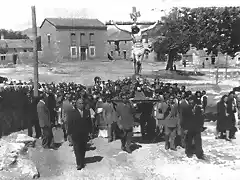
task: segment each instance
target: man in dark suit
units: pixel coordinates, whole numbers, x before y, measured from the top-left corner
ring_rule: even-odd
[[[51,125],[50,114],[48,109],[46,105],[44,100],[45,96],[43,92],[41,92],[40,97],[40,99],[37,105],[37,112],[38,114],[39,124],[42,130],[42,144],[43,148],[50,149],[57,149],[54,147],[53,136]]]
[[[73,147],[76,159],[77,166],[77,170],[82,170],[80,169],[84,168],[84,161],[85,157],[86,149],[88,138],[89,129],[87,128],[89,127],[88,124],[90,120],[89,118],[90,118],[89,114],[90,114],[86,108],[84,108],[84,103],[83,99],[78,99],[76,103],[75,108],[71,110],[68,114],[67,118],[68,128],[67,132],[70,137],[71,135],[73,146]]]
[[[194,112],[195,105],[194,102],[194,98],[192,97],[190,97],[187,102],[185,98],[180,105],[181,122],[181,126],[183,129],[186,135],[185,136],[185,142],[186,146],[185,148],[185,152],[188,157],[192,157],[195,151],[196,156],[200,159],[204,159],[204,155],[203,151],[202,146],[201,132],[203,127],[202,122],[199,121],[199,118],[196,118]],[[194,145],[193,147],[193,143],[194,141]],[[194,146],[194,150],[193,148]]]
[[[125,99],[127,98],[123,97],[123,102],[117,103],[117,105],[115,106],[117,114],[118,114],[119,118],[117,123],[119,127],[123,132],[123,134],[121,138],[121,142],[122,144],[121,149],[129,153],[131,153],[132,152],[130,148],[132,136],[133,136],[134,117],[133,114],[134,114],[134,110],[130,102]]]
[[[47,106],[49,110],[51,122],[52,125],[55,125],[56,123],[56,110],[55,112],[56,106],[56,100],[55,96],[51,90],[49,90],[48,95],[46,98],[46,102],[45,100]]]

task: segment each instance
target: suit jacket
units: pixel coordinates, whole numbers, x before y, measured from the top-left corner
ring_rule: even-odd
[[[121,102],[122,103],[116,103],[116,110],[117,114],[121,117],[118,119],[118,123],[124,130],[131,129],[134,125],[134,111],[130,104],[125,104]]]
[[[104,121],[108,124],[112,124],[113,122],[117,122],[117,120],[118,118],[115,110],[112,103],[103,103],[103,117]]]
[[[180,103],[179,107],[180,111],[180,124],[183,129],[187,130],[191,130],[191,127],[193,122],[192,122],[194,118],[194,116],[191,105],[190,105],[185,101],[187,100],[182,100]]]
[[[48,109],[46,105],[43,101],[40,100],[37,105],[37,110],[39,122],[39,124],[41,128],[46,127],[51,127],[50,114]]]
[[[90,113],[89,110],[84,109],[83,112],[83,114],[81,115],[78,109],[74,108],[68,112],[67,120],[68,128],[68,135],[71,135],[73,139],[77,140],[83,134],[88,134],[89,132],[89,121],[91,121],[90,117]]]

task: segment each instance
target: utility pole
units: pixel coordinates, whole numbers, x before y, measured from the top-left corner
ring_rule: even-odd
[[[32,13],[32,25],[33,41],[33,53],[34,69],[34,97],[37,97],[38,95],[38,83],[39,79],[38,74],[38,58],[37,41],[37,30],[36,19],[36,15],[35,6],[33,6],[31,7]]]

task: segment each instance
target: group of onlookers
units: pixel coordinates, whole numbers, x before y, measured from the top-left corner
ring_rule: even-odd
[[[140,125],[141,129],[142,139],[153,141],[160,135],[164,135],[165,141],[165,149],[176,151],[178,146],[185,148],[185,152],[188,157],[192,157],[194,153],[200,159],[205,159],[202,145],[201,132],[205,130],[204,124],[205,114],[208,98],[205,91],[197,91],[194,93],[188,90],[183,86],[176,84],[164,83],[157,79],[151,84],[147,79],[139,78],[126,78],[122,80],[112,81],[102,81],[100,77],[95,77],[93,86],[89,87],[74,83],[45,83],[39,84],[39,97],[33,97],[32,88],[30,88],[27,94],[29,100],[28,133],[29,137],[33,135],[32,125],[34,126],[36,138],[41,138],[43,148],[52,149],[57,149],[54,143],[52,127],[61,125],[65,140],[69,141],[69,145],[73,147],[76,158],[77,169],[83,169],[87,142],[90,138],[94,138],[98,133],[104,130],[107,131],[108,142],[111,142],[117,139],[121,139],[121,149],[130,153],[132,152],[131,145],[134,127]],[[229,141],[235,138],[235,133],[237,129],[235,125],[237,120],[236,113],[238,110],[238,105],[234,91],[231,91],[228,96],[223,96],[217,107],[217,129],[216,138],[220,138],[224,136]],[[18,86],[24,84],[23,82],[18,82]],[[28,84],[33,85],[30,81]]]
[[[217,120],[216,135],[216,139],[223,138],[224,138],[228,141],[231,141],[231,139],[235,139],[235,133],[237,132],[238,114],[238,110],[239,106],[238,103],[238,98],[233,90],[227,95],[223,95],[221,99],[217,104]]]

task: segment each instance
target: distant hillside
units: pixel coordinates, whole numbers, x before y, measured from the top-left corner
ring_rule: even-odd
[[[28,28],[28,29],[22,31],[22,34],[26,34],[31,40],[33,36],[32,33],[32,28]],[[38,26],[37,31],[38,37],[40,34],[40,29]]]

